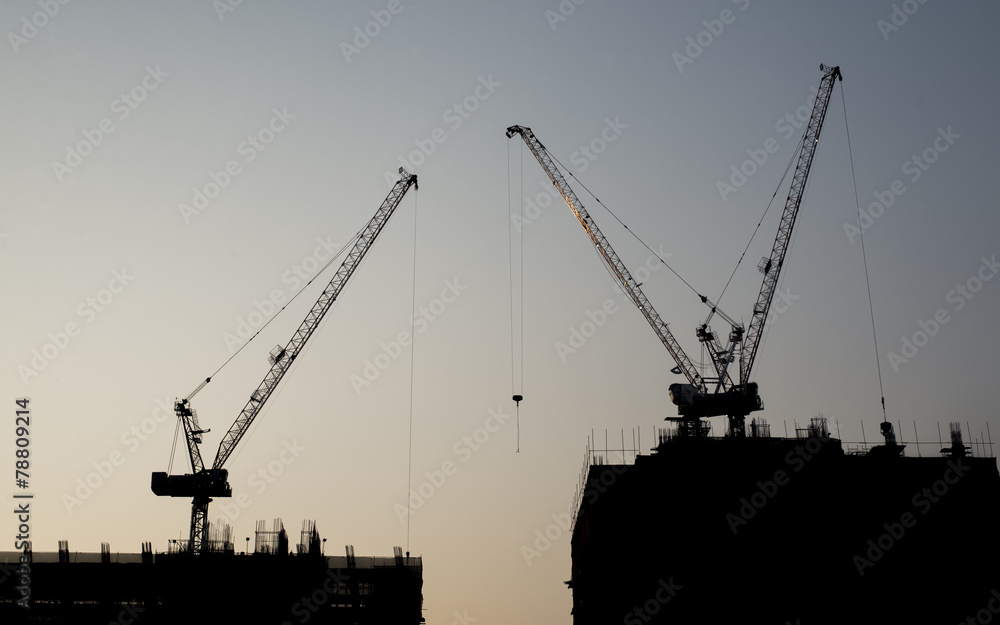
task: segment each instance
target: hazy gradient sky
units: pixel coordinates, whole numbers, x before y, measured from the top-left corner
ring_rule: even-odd
[[[332,246],[339,248],[374,214],[404,161],[420,178],[253,431],[229,465],[233,487],[250,505],[229,509],[239,548],[257,519],[283,518],[290,531],[314,518],[331,554],[352,543],[359,555],[387,555],[408,537],[394,506],[406,504],[411,352],[413,356],[413,485],[433,493],[412,517],[408,547],[423,558],[427,623],[451,623],[462,613],[483,622],[570,623],[570,539],[564,531],[529,565],[521,551],[570,507],[589,432],[641,427],[643,448],[673,409],[666,395],[673,363],[640,314],[616,293],[585,235],[562,202],[547,203],[513,238],[524,252],[524,362],[519,447],[512,413],[507,193],[546,203],[550,186],[531,154],[503,136],[509,124],[529,125],[557,158],[702,292],[717,297],[780,179],[801,132],[786,129],[821,77],[819,63],[842,66],[782,282],[786,306],[770,327],[755,375],[776,434],[821,412],[839,422],[843,440],[872,439],[882,418],[860,244],[850,167],[845,128],[845,95],[859,196],[866,211],[880,194],[886,204],[865,232],[888,416],[903,423],[903,439],[936,440],[936,422],[968,421],[974,434],[1000,428],[994,399],[1000,281],[994,279],[1000,217],[995,204],[998,5],[985,2],[762,2],[454,1],[296,2],[17,2],[0,7],[2,76],[0,258],[4,463],[13,464],[14,399],[31,397],[35,549],[53,552],[62,538],[75,550],[137,551],[145,539],[164,551],[168,538],[187,537],[190,501],[157,498],[149,490],[149,472],[166,470],[175,427],[169,406],[227,359],[241,323],[259,324],[269,298],[286,302]],[[267,370],[266,351],[286,342],[329,277],[325,273],[194,400],[208,434],[202,452],[210,462],[221,437]],[[693,358],[701,359],[693,332],[706,310],[663,268],[645,275],[644,290]],[[760,284],[756,261],[770,251],[785,185],[721,305],[747,322]],[[628,267],[640,268],[650,255],[577,188]],[[614,312],[574,354],[556,349],[610,298]],[[416,244],[416,350],[393,343],[410,325],[415,226]],[[727,193],[734,166],[752,174]],[[438,487],[427,480],[445,465],[454,469]],[[7,519],[5,544],[13,548],[14,519]]]

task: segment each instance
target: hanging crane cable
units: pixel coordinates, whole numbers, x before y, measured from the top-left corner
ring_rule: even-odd
[[[411,326],[410,334],[411,338],[411,349],[409,387],[409,403],[408,462],[406,500],[409,501],[411,484],[412,470],[413,415],[414,395],[414,358],[416,342],[414,328],[416,313],[415,299],[416,291],[417,229],[417,195],[414,194],[413,249],[411,287],[411,314],[410,318]],[[410,551],[410,521],[411,515],[407,513],[406,532],[406,553],[408,558]]]
[[[518,300],[519,314],[517,347],[515,350],[514,309],[514,274],[511,227],[512,225],[511,210],[512,201],[511,194],[510,145],[508,141],[507,173],[508,177],[508,201],[507,210],[508,250],[510,318],[511,366],[511,385],[512,399],[515,403],[516,423],[516,453],[519,453],[519,441],[520,437],[519,420],[519,404],[523,399],[523,321],[524,317],[523,308],[523,245],[524,227],[523,196],[523,145],[519,157],[519,185],[518,198],[519,208],[518,223],[520,224],[518,241],[519,249],[519,295]],[[515,374],[515,360],[519,361],[519,376]]]
[[[872,329],[873,341],[875,351],[883,416],[883,423],[888,423],[886,416],[885,400],[878,346],[872,299],[863,232],[863,228],[860,227],[861,221],[861,211],[852,152],[846,107],[846,99],[841,85],[841,90],[844,114],[846,135],[851,168],[853,186],[854,190],[859,221],[859,228],[868,299]]]

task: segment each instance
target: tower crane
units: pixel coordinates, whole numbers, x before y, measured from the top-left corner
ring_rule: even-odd
[[[710,308],[708,319],[696,329],[697,338],[706,346],[715,370],[714,378],[704,378],[661,319],[570,186],[548,151],[529,128],[517,125],[507,128],[506,135],[511,139],[515,134],[521,137],[587,233],[608,268],[649,323],[676,363],[673,373],[683,375],[688,383],[672,383],[668,389],[671,400],[678,408],[679,417],[669,418],[678,421],[683,435],[703,435],[708,428],[701,423],[701,418],[726,415],[729,419],[729,435],[737,437],[745,436],[745,416],[764,407],[756,383],[749,380],[763,334],[763,328],[777,287],[835,81],[842,78],[839,67],[820,65],[823,74],[810,117],[805,129],[789,192],[770,256],[761,260],[758,268],[764,277],[748,330],[727,315],[711,299],[699,294],[700,300]],[[708,324],[716,313],[732,327],[725,346]],[[739,360],[739,379],[735,382],[728,370],[729,364]]]
[[[215,459],[210,468],[206,468],[200,450],[203,434],[210,431],[201,427],[196,412],[191,406],[191,400],[212,378],[207,378],[188,396],[175,402],[175,412],[183,428],[191,467],[191,474],[169,475],[164,472],[153,472],[151,480],[152,491],[158,496],[189,497],[193,500],[188,548],[191,553],[202,554],[208,547],[208,509],[213,497],[229,497],[233,494],[228,479],[228,470],[223,467],[267,401],[317,328],[392,215],[411,186],[418,188],[417,177],[399,168],[400,177],[373,217],[363,229],[340,267],[285,347],[277,346],[270,353],[269,360],[271,367],[221,441]]]

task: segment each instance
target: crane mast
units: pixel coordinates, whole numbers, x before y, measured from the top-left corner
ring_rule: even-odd
[[[636,281],[618,256],[565,179],[560,170],[556,167],[552,157],[530,129],[515,124],[507,129],[506,136],[511,139],[515,134],[519,134],[587,233],[607,266],[618,280],[625,292],[647,320],[676,363],[678,371],[685,376],[691,385],[699,389],[703,394],[706,390],[705,382],[693,363],[680,346],[666,324],[652,306]]]
[[[220,443],[215,459],[210,469],[206,469],[200,452],[201,434],[207,432],[199,426],[196,411],[190,407],[190,400],[210,379],[206,380],[187,397],[175,403],[175,411],[183,426],[193,473],[185,475],[170,475],[160,472],[153,472],[151,486],[156,496],[193,497],[190,533],[188,548],[193,553],[201,554],[208,546],[208,508],[212,497],[231,497],[231,488],[228,482],[228,472],[223,466],[254,421],[343,289],[411,186],[418,188],[417,177],[400,168],[399,172],[401,176],[375,214],[362,231],[340,267],[285,347],[276,347],[269,355],[270,369]]]

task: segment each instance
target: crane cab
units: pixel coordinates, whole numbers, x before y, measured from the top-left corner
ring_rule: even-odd
[[[672,403],[678,406],[692,406],[699,394],[698,390],[694,385],[675,383],[668,387],[669,396]]]
[[[678,414],[690,417],[705,417],[735,415],[743,416],[762,409],[763,405],[758,392],[758,385],[752,382],[745,385],[735,386],[727,392],[707,394],[701,393],[694,385],[676,383],[669,386],[668,390],[671,401],[678,406]]]
[[[194,474],[170,475],[164,472],[153,472],[151,478],[151,489],[156,496],[181,497],[232,497],[232,490],[228,480],[228,471],[224,469],[205,469]]]

